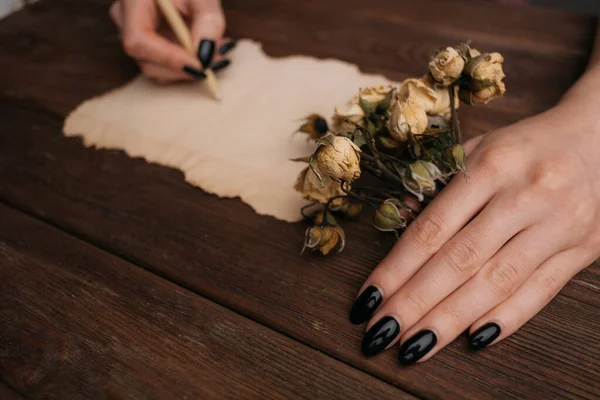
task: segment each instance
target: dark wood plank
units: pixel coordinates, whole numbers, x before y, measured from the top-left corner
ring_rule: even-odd
[[[257,216],[237,200],[220,200],[185,185],[180,173],[128,159],[120,152],[83,150],[78,142],[59,137],[59,120],[2,103],[0,119],[8,132],[0,137],[0,197],[81,236],[310,345],[420,395],[438,397],[592,397],[599,394],[594,384],[598,379],[597,346],[585,349],[581,343],[598,341],[598,264],[584,272],[565,288],[560,297],[513,338],[479,355],[468,354],[461,339],[428,363],[408,369],[398,369],[393,351],[369,361],[358,352],[361,330],[350,326],[345,317],[358,286],[392,243],[385,237],[375,235],[365,220],[348,228],[352,246],[342,255],[332,259],[297,255],[304,226],[287,224]],[[509,97],[490,110],[479,108],[464,114],[463,119],[469,135],[503,125],[552,105],[584,67],[595,19],[524,8],[515,13],[514,9],[460,2],[441,16],[431,10],[443,2],[358,1],[326,3],[307,0],[300,9],[292,1],[252,1],[231,1],[226,3],[232,34],[262,40],[268,53],[282,56],[299,52],[357,62],[366,71],[381,72],[396,80],[419,72],[432,47],[463,39],[468,34],[485,48],[502,50],[510,64]],[[123,83],[135,70],[122,54],[112,25],[104,18],[107,1],[46,0],[31,10],[14,16],[0,26],[0,92],[9,97],[24,99],[23,105],[37,103],[62,116],[83,99]],[[573,373],[558,375],[566,363]],[[72,27],[64,23],[68,15]]]
[[[0,316],[0,377],[14,387],[35,398],[78,399],[115,398],[196,399],[247,398],[340,398],[361,399],[370,397],[392,399],[413,397],[394,387],[294,341],[145,271],[6,206],[0,205]]]
[[[350,245],[345,252],[332,258],[324,258],[314,254],[299,255],[304,225],[285,223],[257,215],[237,200],[218,199],[186,184],[179,172],[126,157],[122,152],[84,149],[78,139],[66,139],[60,136],[61,121],[38,110],[28,111],[13,102],[0,100],[0,116],[9,134],[0,135],[0,198],[174,281],[311,346],[423,397],[518,398],[554,397],[573,398],[600,395],[598,387],[600,350],[598,346],[584,344],[600,342],[598,265],[579,275],[546,310],[510,339],[479,354],[468,353],[464,338],[460,338],[429,362],[405,370],[398,367],[395,349],[373,359],[365,359],[358,350],[363,328],[349,325],[347,314],[355,293],[370,270],[392,245],[389,237],[375,234],[366,219],[347,225]]]
[[[5,384],[4,382],[0,381],[0,399],[5,400],[22,400],[25,398],[16,392]]]

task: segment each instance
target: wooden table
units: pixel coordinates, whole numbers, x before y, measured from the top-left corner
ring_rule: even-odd
[[[0,382],[0,398],[106,399],[110,398],[201,399],[224,398],[392,399],[405,398],[600,398],[600,266],[598,262],[576,276],[542,313],[509,339],[476,355],[468,350],[463,335],[428,362],[407,368],[400,368],[395,349],[368,360],[358,351],[364,328],[350,325],[347,315],[358,287],[392,244],[388,236],[374,234],[367,217],[348,228],[349,248],[331,259],[299,252],[305,226],[256,215],[237,199],[218,199],[186,184],[180,172],[127,157],[123,152],[85,149],[79,140],[61,136],[62,119],[81,101],[118,86],[136,75],[135,66],[122,54],[117,33],[107,15],[109,0],[45,0],[0,22]],[[306,54],[342,59],[397,80],[422,73],[431,49],[472,38],[481,49],[497,50],[505,54],[508,92],[506,99],[461,113],[465,133],[472,135],[510,123],[551,107],[583,70],[591,47],[596,19],[537,8],[500,6],[481,2],[429,0],[406,1],[394,0],[227,0],[225,6],[231,36],[258,39],[270,55]]]

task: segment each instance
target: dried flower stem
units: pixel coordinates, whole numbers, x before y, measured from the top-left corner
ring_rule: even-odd
[[[451,125],[452,129],[455,139],[456,143],[462,145],[463,141],[462,140],[462,135],[460,129],[459,122],[457,116],[457,112],[455,104],[455,89],[456,85],[452,85],[448,87],[449,92],[451,112]]]

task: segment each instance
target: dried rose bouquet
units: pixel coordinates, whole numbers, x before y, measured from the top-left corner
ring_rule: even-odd
[[[406,79],[397,88],[382,85],[362,89],[342,108],[336,108],[330,125],[321,115],[309,115],[299,130],[309,135],[319,146],[311,156],[295,160],[309,163],[298,176],[295,188],[305,198],[314,202],[302,209],[302,214],[314,224],[306,230],[304,249],[318,250],[325,255],[337,247],[340,252],[345,246],[345,235],[335,216],[356,217],[366,204],[375,209],[373,224],[378,230],[392,232],[398,235],[434,197],[453,175],[460,171],[466,174],[465,158],[457,114],[459,104],[487,103],[505,94],[503,56],[498,53],[482,53],[464,43],[457,46],[439,50],[430,60],[427,74],[423,77]],[[376,184],[360,185],[358,181],[364,171],[376,178]]]

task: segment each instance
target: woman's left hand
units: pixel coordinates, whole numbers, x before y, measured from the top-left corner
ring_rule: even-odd
[[[470,347],[477,349],[496,343],[512,334],[543,308],[573,276],[600,256],[600,125],[594,112],[587,113],[577,99],[561,104],[542,114],[467,142],[468,179],[456,175],[450,183],[404,232],[391,252],[372,273],[364,285],[351,313],[353,324],[370,320],[362,346],[364,354],[373,355],[401,340],[400,361],[406,365],[428,359],[466,330],[470,329]]]

